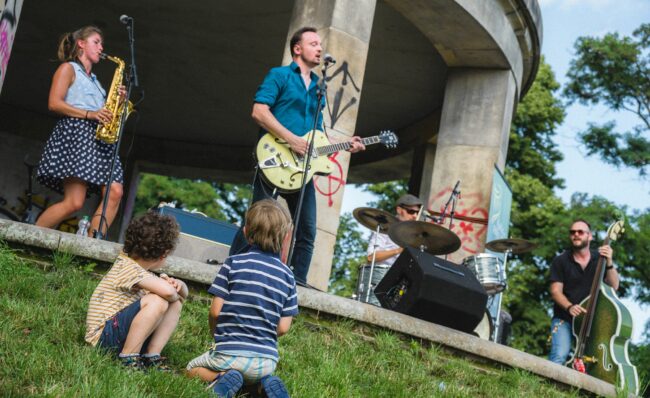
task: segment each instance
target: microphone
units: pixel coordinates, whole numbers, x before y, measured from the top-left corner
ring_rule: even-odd
[[[123,24],[127,25],[133,22],[133,18],[126,15],[122,15],[119,17],[119,21]]]
[[[452,194],[459,195],[460,197],[460,192],[459,187],[461,180],[459,179],[455,185],[453,189]]]
[[[327,65],[331,64],[335,64],[336,62],[335,58],[331,55],[327,53],[324,56],[323,61],[324,59],[324,64]]]

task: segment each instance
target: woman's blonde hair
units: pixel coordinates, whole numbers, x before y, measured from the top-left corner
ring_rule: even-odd
[[[85,26],[73,32],[69,32],[62,35],[59,42],[57,57],[61,62],[65,62],[75,60],[78,58],[80,49],[77,44],[77,40],[85,40],[93,34],[98,34],[103,38],[103,34],[101,30],[94,26]]]
[[[288,211],[276,201],[272,199],[264,199],[253,204],[248,211],[246,215],[245,231],[249,243],[259,246],[264,251],[274,253],[280,253],[282,249],[282,244],[292,225],[291,218]]]

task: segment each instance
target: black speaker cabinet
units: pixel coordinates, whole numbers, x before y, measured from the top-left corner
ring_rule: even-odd
[[[458,330],[471,333],[483,318],[486,310],[487,294],[472,272],[462,265],[458,265],[412,248],[405,249],[375,289],[375,294],[383,307],[424,320],[446,326]]]

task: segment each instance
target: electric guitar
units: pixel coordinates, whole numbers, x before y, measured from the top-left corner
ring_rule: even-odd
[[[305,157],[293,152],[287,142],[267,132],[258,142],[255,153],[258,166],[265,181],[269,184],[277,188],[279,192],[288,193],[300,190],[305,170],[304,161]],[[328,155],[351,148],[351,142],[346,142],[331,144],[325,133],[316,129],[312,155],[305,182],[310,181],[314,174],[328,175],[334,171],[333,164]],[[397,147],[398,137],[391,131],[382,131],[379,135],[364,138],[360,141],[366,146],[381,143],[390,148]],[[312,133],[311,132],[302,137],[309,142]]]

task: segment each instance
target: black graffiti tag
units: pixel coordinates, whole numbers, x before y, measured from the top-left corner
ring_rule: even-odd
[[[349,65],[347,61],[343,61],[340,66],[336,69],[332,75],[325,79],[328,83],[342,73],[342,80],[340,85],[334,96],[333,100],[330,108],[330,100],[327,101],[328,112],[331,120],[331,127],[334,127],[336,123],[339,119],[347,110],[358,102],[357,94],[361,91],[354,80],[349,70]],[[354,91],[351,97],[346,104],[342,106],[343,98],[346,91],[346,87],[348,86],[348,78]]]

